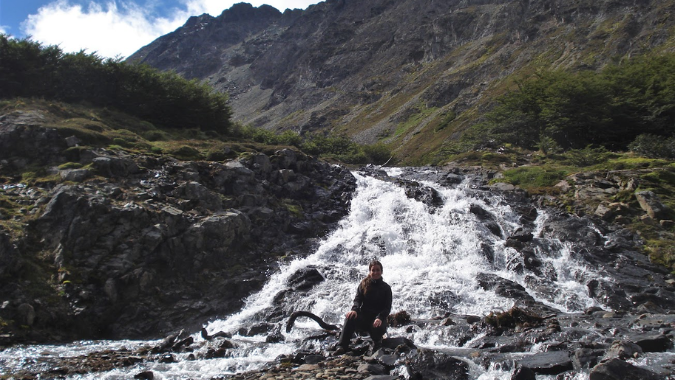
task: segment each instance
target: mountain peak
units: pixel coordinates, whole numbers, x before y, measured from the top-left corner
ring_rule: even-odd
[[[666,16],[675,10],[675,0],[601,1],[582,0],[577,2],[532,0],[527,2],[502,0],[459,1],[407,0],[329,0],[301,10],[280,12],[269,6],[254,7],[241,3],[224,12],[217,21],[191,35],[187,33],[163,36],[131,57],[156,67],[208,82],[218,90],[229,93],[235,119],[242,123],[273,130],[334,131],[350,135],[355,141],[369,143],[384,141],[398,147],[397,156],[412,163],[423,154],[440,151],[445,143],[454,139],[476,122],[494,103],[495,97],[509,89],[514,81],[542,69],[599,69],[608,63],[644,53],[672,49],[675,20]]]

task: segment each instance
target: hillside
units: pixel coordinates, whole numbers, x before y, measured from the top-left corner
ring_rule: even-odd
[[[0,312],[0,345],[21,342],[43,342],[82,339],[157,336],[177,328],[196,329],[208,320],[240,309],[244,298],[264,284],[268,272],[281,260],[308,252],[318,239],[326,235],[347,212],[356,181],[348,170],[282,146],[266,146],[249,142],[221,141],[197,130],[177,131],[156,129],[146,121],[109,109],[41,100],[15,99],[0,101],[0,293],[8,296]]]
[[[173,70],[187,77],[200,79],[229,94],[235,121],[272,130],[293,130],[298,132],[327,131],[346,134],[356,141],[367,143],[383,141],[392,145],[398,158],[405,164],[441,163],[447,156],[443,148],[483,116],[492,106],[496,97],[512,87],[515,81],[542,69],[598,69],[607,64],[645,53],[673,52],[673,1],[497,1],[370,0],[362,1],[336,0],[323,2],[303,10],[279,12],[268,6],[255,8],[247,4],[237,4],[216,18],[206,15],[191,18],[184,26],[146,46],[130,57],[129,61],[146,63],[163,70]]]

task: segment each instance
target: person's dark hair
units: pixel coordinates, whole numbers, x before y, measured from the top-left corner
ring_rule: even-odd
[[[371,286],[371,280],[370,271],[373,266],[379,266],[381,271],[383,272],[383,267],[381,263],[377,260],[374,260],[369,263],[369,267],[368,268],[369,272],[368,276],[363,279],[359,285],[365,295],[367,293]]]

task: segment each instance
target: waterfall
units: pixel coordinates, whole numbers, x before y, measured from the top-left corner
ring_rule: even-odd
[[[500,296],[480,286],[476,278],[481,273],[495,275],[522,285],[535,300],[564,312],[579,312],[597,303],[587,295],[585,283],[599,275],[576,258],[572,246],[561,242],[540,237],[548,214],[540,209],[534,227],[534,239],[538,240],[535,254],[542,263],[542,276],[535,276],[528,271],[516,270],[523,257],[513,248],[508,247],[505,239],[520,228],[520,216],[499,194],[472,189],[468,180],[452,188],[429,182],[421,184],[435,189],[443,199],[443,205],[434,207],[408,197],[403,187],[392,181],[386,181],[355,173],[358,183],[358,189],[352,200],[350,214],[340,222],[339,227],[321,242],[315,252],[305,257],[283,263],[278,271],[272,274],[261,291],[249,297],[241,311],[227,318],[210,322],[205,328],[210,332],[224,331],[234,334],[232,340],[236,345],[231,357],[205,360],[187,360],[187,354],[179,354],[178,364],[144,363],[143,370],[151,370],[166,379],[177,379],[186,377],[206,379],[225,374],[257,369],[284,354],[290,354],[302,347],[323,348],[320,341],[305,342],[304,338],[320,332],[314,321],[299,319],[290,334],[281,329],[286,340],[279,343],[265,343],[266,335],[242,336],[238,331],[243,327],[268,320],[271,311],[282,309],[286,317],[294,310],[306,310],[322,317],[326,322],[341,325],[344,314],[349,310],[359,281],[367,274],[369,261],[379,259],[384,267],[383,278],[391,287],[394,295],[392,313],[405,310],[415,319],[431,319],[443,316],[447,313],[483,316],[495,311],[505,311],[513,306],[515,300]],[[13,348],[0,353],[0,365],[15,366],[51,351],[56,356],[68,350],[100,350],[108,346],[133,348],[146,342],[89,342],[84,344],[53,347]],[[440,349],[457,347],[453,338],[431,330],[407,332],[405,328],[389,328],[389,336],[407,336],[418,346]],[[316,268],[325,279],[306,291],[289,291],[289,281],[297,272],[307,268]],[[122,379],[139,372],[138,366],[102,374],[85,375],[80,378]],[[481,207],[499,227],[501,234],[489,231],[476,214],[471,212],[471,207]],[[281,291],[287,291],[282,305],[275,304]],[[490,378],[499,377],[499,371],[490,369]],[[401,175],[399,170],[389,170],[391,176]],[[486,249],[494,253],[490,260],[485,254]],[[194,333],[195,340],[202,340],[199,334]],[[286,319],[276,323],[281,326]]]

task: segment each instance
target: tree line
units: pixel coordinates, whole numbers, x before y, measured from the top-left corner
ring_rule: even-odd
[[[600,71],[585,71],[573,72],[560,70],[542,71],[525,80],[517,81],[517,88],[498,98],[497,104],[486,116],[483,122],[476,125],[463,137],[462,147],[475,150],[507,143],[527,149],[539,149],[545,153],[596,146],[616,151],[630,149],[646,155],[675,158],[675,53],[656,56],[642,56],[620,64],[609,65]]]
[[[0,33],[0,98],[33,97],[69,102],[85,101],[96,106],[111,107],[167,128],[196,128],[226,133],[231,125],[231,111],[227,103],[227,96],[216,92],[210,87],[193,80],[188,80],[172,72],[161,72],[147,65],[126,63],[119,59],[102,58],[93,53],[82,51],[75,53],[65,53],[57,46],[45,46],[29,39],[14,39]]]

